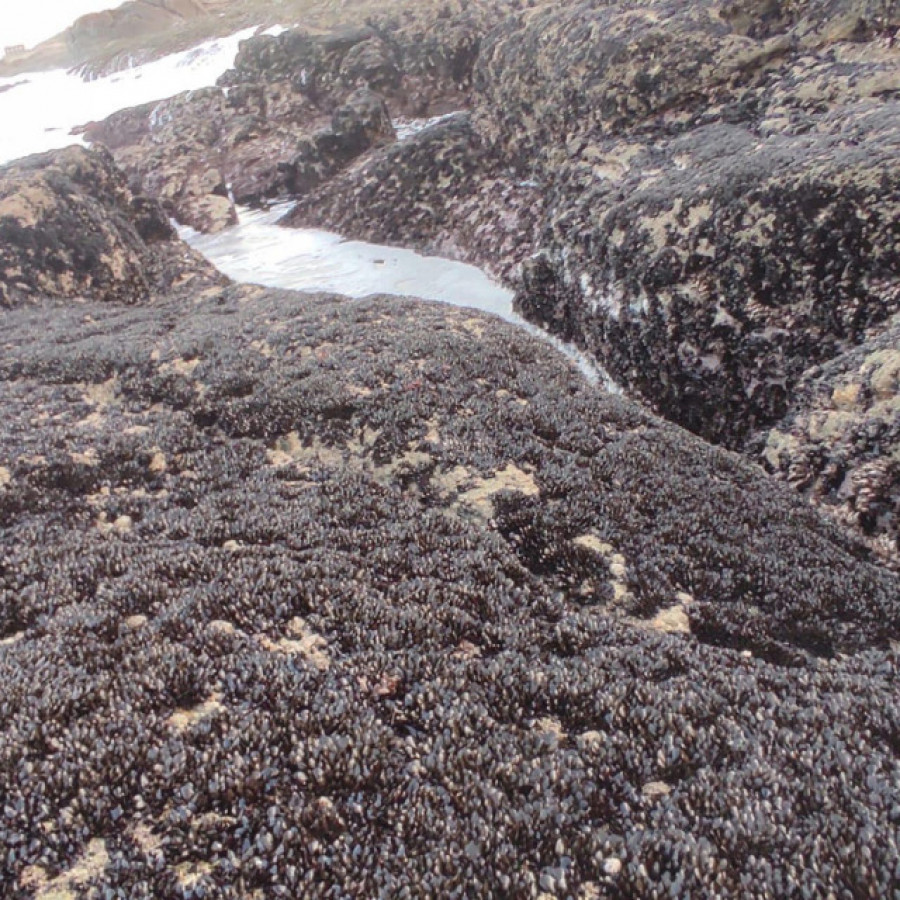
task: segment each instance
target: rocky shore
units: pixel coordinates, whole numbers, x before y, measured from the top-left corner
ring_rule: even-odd
[[[92,123],[93,150],[76,147],[0,166],[0,896],[16,899],[361,897],[666,898],[894,897],[900,873],[900,577],[898,570],[897,58],[894,6],[870,0],[812,2],[509,3],[489,2],[359,22],[323,35],[301,29],[251,39],[220,85]],[[232,284],[176,237],[168,215],[211,232],[233,220],[233,198],[256,203],[294,197],[291,224],[314,223],[483,262],[517,288],[523,313],[599,355],[634,397],[616,397],[591,384],[552,347],[508,323],[471,310],[387,296],[358,300]],[[406,120],[461,110],[401,140]]]
[[[589,384],[553,349],[504,322],[464,309],[385,297],[360,302],[227,284],[170,233],[155,201],[131,193],[106,152],[73,149],[0,168],[4,231],[0,436],[0,796],[0,888],[7,897],[238,897],[366,895],[661,897],[673,894],[771,898],[791,891],[889,897],[898,866],[900,714],[897,698],[900,576],[877,564],[867,548],[748,462]],[[39,242],[75,220],[92,258],[47,254]],[[122,290],[110,291],[109,269],[129,273]]]
[[[742,451],[866,538],[886,560],[898,561],[900,446],[892,321],[899,308],[900,55],[893,37],[900,22],[895,5],[871,0],[819,0],[811,4],[657,0],[645,3],[537,3],[518,11],[498,2],[371,19],[325,35],[296,30],[249,40],[220,88],[121,115],[88,130],[87,137],[107,142],[130,175],[185,223],[210,231],[234,221],[226,184],[244,204],[291,197],[299,201],[285,223],[330,228],[352,237],[402,244],[476,262],[517,289],[521,314],[596,355],[619,383],[659,414],[718,444]],[[390,119],[436,115],[460,111],[406,140],[394,141]],[[362,126],[348,113],[352,141],[329,121],[363,90],[368,98]],[[840,360],[878,359],[853,381]],[[873,395],[865,374],[876,367],[884,375]],[[825,432],[804,422],[830,420]]]

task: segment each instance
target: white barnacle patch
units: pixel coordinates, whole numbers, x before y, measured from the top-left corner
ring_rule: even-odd
[[[99,456],[95,448],[91,447],[84,451],[72,451],[69,455],[73,462],[82,465],[94,467],[99,465]]]
[[[225,708],[221,701],[221,694],[213,693],[207,700],[191,708],[178,708],[167,720],[167,724],[178,733],[182,733],[204,719]]]
[[[494,514],[493,497],[502,491],[512,491],[528,496],[539,496],[540,490],[533,475],[510,462],[503,469],[496,471],[494,475],[488,478],[477,477],[470,488],[460,495],[456,505],[471,510],[481,517],[489,520]]]
[[[178,882],[182,889],[186,891],[191,891],[204,876],[208,875],[213,871],[213,867],[211,863],[203,861],[192,861],[183,863],[175,867],[175,871]]]
[[[151,456],[148,466],[148,470],[151,475],[162,475],[167,469],[167,461],[165,455],[157,446],[150,450]]]

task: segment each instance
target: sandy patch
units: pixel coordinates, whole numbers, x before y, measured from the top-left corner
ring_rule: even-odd
[[[19,883],[23,889],[34,891],[35,900],[76,900],[80,889],[91,879],[100,875],[110,862],[105,841],[101,839],[93,839],[71,869],[50,880],[41,866],[29,866],[21,872]]]
[[[540,491],[533,475],[524,471],[511,462],[506,467],[489,478],[475,478],[473,487],[461,494],[456,505],[467,507],[485,519],[490,519],[494,515],[493,496],[502,491],[510,491],[520,493],[526,496],[538,496]]]
[[[225,708],[221,701],[221,695],[215,692],[206,701],[188,709],[182,708],[175,711],[167,720],[167,724],[177,732],[184,732],[200,721]]]

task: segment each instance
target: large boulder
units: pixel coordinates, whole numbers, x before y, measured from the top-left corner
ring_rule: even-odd
[[[861,23],[860,4],[820,4],[797,19],[779,5],[660,2],[631,7],[615,3],[550,6],[531,17],[512,21],[494,33],[479,62],[479,79],[486,109],[481,121],[512,163],[538,180],[548,195],[545,231],[533,263],[526,268],[519,305],[524,314],[593,349],[625,385],[644,396],[663,414],[714,440],[739,447],[748,434],[784,415],[793,386],[808,364],[832,357],[896,310],[895,284],[900,268],[895,229],[900,203],[900,107],[892,96],[900,82],[899,55]]]
[[[215,87],[183,93],[166,100],[115,113],[101,122],[90,123],[82,129],[85,139],[107,145],[134,185],[161,201],[171,217],[202,232],[215,233],[237,222],[233,199],[240,203],[253,203],[275,196],[284,187],[280,168],[294,157],[302,133],[324,122],[322,114],[306,99],[282,85],[272,86],[246,83],[227,90]]]
[[[439,9],[429,5],[405,4],[358,24],[316,33],[298,27],[276,35],[258,35],[242,43],[234,67],[219,80],[222,85],[231,86],[245,82],[286,83],[324,109],[341,102],[348,90],[365,86],[385,96],[393,113],[402,112],[424,115],[458,109],[466,103],[471,91],[473,74],[483,36],[507,16],[506,4],[485,0],[465,8],[465,3],[454,11],[448,3]],[[348,21],[352,21],[355,13],[348,11]]]
[[[154,200],[131,192],[108,151],[71,147],[65,150],[37,155],[0,167],[0,305],[8,307],[48,297],[140,303],[178,283],[196,279],[214,282],[218,279],[212,267],[178,241],[165,215]]]
[[[847,105],[817,118],[815,130],[765,134],[741,124],[710,124],[649,145],[625,139],[585,143],[559,169],[554,180],[556,200],[548,214],[540,253],[526,265],[519,305],[525,315],[592,349],[623,382],[646,398],[665,415],[714,440],[738,447],[756,428],[773,423],[785,413],[798,378],[808,366],[833,357],[897,311],[900,256],[896,225],[900,212],[900,103],[876,100]]]
[[[371,28],[364,26],[338,29],[325,34],[312,34],[301,28],[290,29],[277,35],[259,35],[242,42],[233,68],[220,78],[219,84],[228,87],[248,82],[289,83],[295,91],[309,98],[314,103],[326,108],[336,92],[345,90],[340,78],[341,67],[347,55],[353,48],[370,40],[374,34]]]
[[[869,548],[749,462],[594,386],[549,344],[502,320],[464,308],[381,296],[362,301],[218,283],[171,233],[156,204],[133,196],[106,153],[75,148],[2,169],[0,198],[20,229],[4,235],[0,286],[15,300],[24,277],[30,302],[0,310],[0,797],[0,896],[449,896],[724,896],[763,900],[785,893],[888,897],[896,883],[900,725],[900,575],[880,565]],[[891,391],[895,360],[887,354],[865,388]],[[183,267],[169,285],[153,280],[153,265],[179,257]],[[133,272],[163,290],[141,304]],[[64,228],[61,251],[42,255],[42,241]],[[62,288],[84,284],[77,302]]]
[[[862,548],[754,466],[591,386],[551,347],[494,318],[448,306],[380,297],[361,302],[251,288],[231,288],[143,307],[51,305],[3,312],[0,366],[0,722],[0,794],[8,798],[0,828],[0,894],[121,893],[132,896],[266,896],[452,895],[460,886],[484,896],[572,895],[773,897],[790,883],[802,890],[889,897],[897,865],[898,679],[898,577],[867,562]]]
[[[167,100],[116,113],[101,122],[90,124],[81,129],[86,139],[107,145],[137,188],[160,200],[169,214],[179,222],[205,233],[216,233],[237,222],[234,202],[253,205],[291,192],[301,193],[336,173],[369,148],[392,141],[395,135],[384,99],[366,87],[355,90],[327,116],[305,96],[292,90],[287,83],[243,82],[229,88],[212,87],[181,94]]]

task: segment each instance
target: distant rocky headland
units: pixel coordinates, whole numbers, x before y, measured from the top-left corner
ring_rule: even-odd
[[[896,6],[876,0],[472,3],[345,13],[339,28],[252,37],[220,84],[85,125],[93,145],[25,158],[0,169],[0,895],[15,898],[519,897],[523,898],[894,897],[900,863],[900,399],[900,112]],[[293,199],[286,225],[328,226],[344,234],[428,249],[482,264],[515,288],[522,315],[595,354],[627,390],[621,398],[588,383],[562,355],[517,327],[472,310],[386,296],[359,300],[233,284],[179,239],[168,218],[211,232],[235,222],[235,202],[261,205]]]

